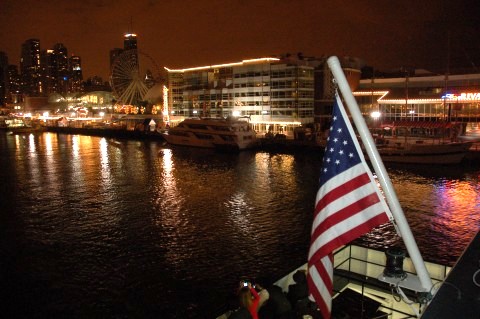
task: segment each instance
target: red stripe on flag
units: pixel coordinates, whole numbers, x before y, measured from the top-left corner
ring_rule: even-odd
[[[318,225],[311,237],[316,237],[325,231],[331,228],[356,214],[361,212],[372,205],[376,204],[381,201],[376,193],[372,193],[368,195],[339,210],[333,214],[329,216]]]
[[[367,173],[364,173],[350,180],[349,180],[335,188],[330,191],[321,198],[318,202],[315,208],[315,215],[330,203],[350,192],[366,184],[370,183],[369,177]]]

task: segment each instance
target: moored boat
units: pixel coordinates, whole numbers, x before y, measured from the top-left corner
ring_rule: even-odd
[[[473,142],[455,142],[439,144],[425,143],[419,143],[404,143],[378,146],[378,151],[384,163],[385,162],[405,163],[418,164],[458,164],[465,158]]]
[[[241,117],[229,117],[225,118],[189,118],[182,121],[176,126],[170,128],[161,134],[169,144],[174,145],[189,146],[193,147],[210,148],[233,150],[243,150],[257,146],[256,132],[254,131],[247,118]]]
[[[401,121],[399,122],[385,125],[373,132],[377,149],[381,157],[383,162],[409,163],[416,164],[459,164],[466,156],[474,141],[460,140],[458,134],[461,130],[461,125],[451,123],[437,122],[411,121]]]
[[[45,127],[41,125],[37,122],[31,120],[27,120],[23,118],[11,117],[2,117],[0,120],[0,131],[3,131],[9,134],[27,134],[46,130]]]

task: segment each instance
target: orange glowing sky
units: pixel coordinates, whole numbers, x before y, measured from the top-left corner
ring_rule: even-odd
[[[68,49],[69,54],[79,55],[82,59],[84,78],[98,74],[107,80],[109,73],[109,49],[123,46],[123,33],[134,32],[138,34],[139,49],[153,58],[160,67],[180,68],[223,63],[273,55],[302,52],[306,56],[336,55],[360,57],[369,65],[382,70],[394,69],[403,66],[445,69],[447,58],[448,29],[451,35],[450,56],[453,64],[480,68],[480,5],[478,1],[414,0],[395,1],[373,0],[350,1],[334,0],[175,0],[86,0],[76,1],[54,0],[0,0],[0,51],[7,52],[10,64],[19,64],[21,44],[28,38],[40,39],[42,49],[52,48],[55,43],[63,43]]]

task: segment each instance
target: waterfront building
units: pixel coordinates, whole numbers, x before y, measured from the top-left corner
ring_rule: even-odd
[[[259,132],[283,132],[292,131],[294,127],[313,122],[314,86],[314,66],[307,63],[288,63],[284,60],[277,58],[260,58],[233,63],[182,69],[168,69],[168,84],[170,95],[168,99],[168,107],[170,114],[171,124],[175,126],[175,119],[181,120],[186,117],[205,116],[221,117],[232,116],[249,116],[254,127]]]
[[[326,58],[319,58],[305,57],[300,54],[295,56],[288,54],[279,58],[273,57],[245,60],[238,62],[181,69],[166,69],[168,73],[167,78],[169,92],[168,103],[169,116],[172,125],[184,118],[197,116],[206,117],[248,116],[256,131],[262,134],[268,132],[285,134],[293,137],[293,130],[297,127],[316,123],[319,127],[330,116],[334,90],[331,78],[324,78],[326,65]],[[360,67],[351,68],[351,74],[360,79]]]
[[[112,92],[108,91],[93,91],[80,95],[77,99],[81,101],[83,107],[89,110],[92,116],[97,116],[102,112],[105,114],[109,113],[113,113],[113,108],[112,103],[113,97]]]
[[[411,74],[401,77],[364,79],[360,81],[358,89],[354,92],[362,112],[367,120],[372,126],[404,120],[423,121],[429,121],[464,122],[467,130],[473,127],[478,127],[480,120],[480,74],[420,75]]]

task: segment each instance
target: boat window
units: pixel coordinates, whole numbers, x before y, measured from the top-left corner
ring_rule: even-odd
[[[231,135],[220,135],[221,138],[225,141],[234,141],[234,137]]]
[[[212,126],[212,129],[218,131],[231,131],[232,129],[231,127],[225,126]]]
[[[189,124],[189,128],[193,129],[206,130],[209,128],[205,125],[197,124]]]
[[[212,135],[206,134],[195,133],[195,135],[198,139],[207,140],[212,140],[214,139]]]
[[[168,135],[177,136],[182,136],[187,137],[189,136],[188,132],[182,131],[174,131],[172,130],[168,132]]]

